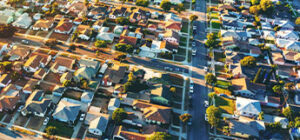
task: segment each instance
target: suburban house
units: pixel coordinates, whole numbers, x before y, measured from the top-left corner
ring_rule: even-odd
[[[78,65],[80,68],[85,67],[90,67],[94,69],[96,70],[94,71],[98,71],[100,68],[100,62],[96,60],[85,59],[81,59],[78,61]]]
[[[8,86],[4,88],[1,92],[0,101],[0,110],[1,112],[6,111],[13,111],[18,103],[20,99],[20,91],[17,89],[15,85],[11,84],[8,85]]]
[[[113,33],[114,31],[114,34],[121,35],[124,29],[124,27],[119,25],[115,26]]]
[[[74,75],[70,72],[65,72],[65,74],[64,72],[60,78],[60,83],[62,83],[67,80],[71,80],[73,76]]]
[[[133,109],[136,109],[142,112],[143,112],[143,117],[147,123],[151,123],[160,125],[163,124],[169,124],[170,122],[172,109],[169,107],[162,106],[149,103],[149,102],[137,100],[134,100],[133,104],[132,102]]]
[[[81,107],[81,102],[73,99],[68,98],[65,98],[61,99],[54,112],[52,115],[54,119],[64,122],[69,123],[74,123],[77,118],[78,115]]]
[[[104,74],[102,81],[102,85],[107,86],[112,86],[112,85],[120,83],[123,79],[127,70],[127,68],[125,67],[119,67],[119,69],[117,70],[111,69],[107,69]]]
[[[61,97],[66,90],[66,87],[64,87],[56,85],[53,89],[52,92],[53,95]]]
[[[116,98],[111,98],[113,99],[110,99],[108,106],[108,111],[111,113],[113,113],[113,111],[120,107],[120,99]]]
[[[36,54],[32,54],[30,57],[25,63],[23,67],[25,71],[30,72],[36,72],[40,67],[44,67],[49,63],[51,59],[51,55],[44,54],[40,53],[34,53]]]
[[[28,13],[25,13],[23,14],[19,17],[18,18],[15,22],[12,23],[13,26],[26,29],[32,24],[32,19],[29,15]]]
[[[229,121],[229,131],[231,135],[240,137],[245,138],[247,139],[251,137],[260,138],[259,132],[264,130],[263,129],[262,127],[265,125],[257,121],[253,121],[243,122],[236,120],[232,119],[230,120]]]
[[[65,19],[61,19],[57,25],[54,30],[54,32],[64,34],[70,34],[73,28],[73,24],[70,20],[63,18]]]
[[[92,28],[95,28],[93,29],[98,30],[102,27],[104,20],[98,20],[93,24]]]
[[[285,129],[288,127],[289,123],[288,119],[284,117],[277,116],[266,114],[264,114],[263,121],[266,123],[273,123],[280,122],[281,127]]]
[[[89,91],[86,91],[82,93],[81,98],[81,102],[84,103],[90,104],[92,102],[94,95],[94,93]]]
[[[25,104],[25,107],[21,110],[21,114],[25,116],[29,114],[34,114],[35,116],[44,117],[46,114],[47,109],[50,107],[51,103],[51,99],[48,99],[44,97],[44,91],[40,90],[35,90],[28,98]]]
[[[245,98],[239,97],[237,97],[236,100],[236,110],[239,115],[249,117],[254,117],[258,116],[261,111],[261,106],[259,101]]]
[[[180,37],[179,33],[173,30],[167,30],[161,37],[162,39],[175,44],[179,44]]]
[[[4,75],[1,75],[0,80],[0,88],[6,87],[7,86],[11,83],[11,79],[10,75],[6,74],[2,74]]]
[[[276,37],[284,39],[298,41],[299,40],[299,36],[297,32],[288,30],[281,30],[277,32],[276,33]]]
[[[262,39],[263,38],[267,40],[275,40],[276,36],[274,31],[268,31],[264,30],[263,33]]]
[[[49,29],[53,27],[54,23],[54,20],[50,20],[40,19],[37,21],[36,22],[33,26],[32,29],[35,30],[49,31]]]
[[[113,11],[109,14],[109,18],[112,19],[116,19],[117,17],[121,17],[125,16],[126,12],[127,12],[127,8],[126,7],[122,7],[120,6],[116,8],[112,10]]]
[[[291,51],[300,52],[300,42],[295,42],[291,41],[290,43],[285,46],[285,49]]]
[[[85,40],[89,40],[92,33],[92,28],[91,30],[90,26],[86,25],[79,25],[76,30],[77,30],[79,34],[78,37],[79,38]]]
[[[160,48],[158,48],[162,51],[160,52],[173,52],[177,53],[178,51],[179,45],[175,43],[164,40],[165,41],[161,41]]]
[[[39,81],[35,79],[30,79],[23,88],[23,90],[22,88],[23,93],[30,94],[35,90],[35,86],[38,85]]]
[[[83,2],[79,1],[74,1],[72,4],[67,6],[66,8],[68,9],[67,13],[74,16],[75,17],[81,17],[85,14],[87,13],[87,7]]]
[[[50,69],[55,73],[61,73],[61,74],[66,72],[67,71],[71,71],[71,72],[75,71],[73,69],[73,67],[75,63],[75,59],[70,58],[62,56],[58,56],[57,58],[56,56],[54,63]]]
[[[112,43],[114,40],[115,35],[113,33],[105,32],[100,32],[96,37],[96,39],[101,40],[108,41],[106,42]]]
[[[239,78],[237,79],[233,79],[231,80],[233,88],[236,90],[233,92],[237,95],[238,95],[246,97],[255,97],[256,94],[263,93],[266,91],[266,87],[262,84],[255,83],[251,82],[251,80],[247,78]]]
[[[87,16],[90,17],[92,17],[94,19],[98,19],[106,15],[107,9],[107,7],[101,6],[97,7],[95,7],[91,9]]]
[[[100,113],[101,109],[101,108],[93,106],[90,106],[90,107],[86,115],[84,122],[84,124],[89,125],[88,130],[89,133],[99,136],[101,136],[106,133],[105,132],[108,124],[109,119],[109,115],[107,114]]]
[[[31,50],[29,50],[31,49],[27,47],[13,46],[12,50],[8,52],[8,55],[10,55],[9,61],[12,61],[23,60],[29,55]]]
[[[43,79],[46,73],[46,71],[42,68],[40,68],[40,69],[36,71],[33,75],[33,78],[39,79],[39,80]]]
[[[97,71],[94,69],[90,67],[83,67],[78,69],[74,72],[74,76],[73,77],[75,81],[80,81],[81,78],[85,79],[89,81],[93,81],[92,80],[96,75]]]
[[[2,53],[7,53],[8,49],[8,44],[1,44],[0,47],[0,55],[4,54]]]
[[[165,22],[165,24],[164,29],[167,30],[174,30],[178,32],[180,32],[182,27],[182,24],[179,22],[174,22],[169,21]]]
[[[182,20],[179,16],[173,13],[169,13],[165,15],[165,21],[177,22],[181,22]]]

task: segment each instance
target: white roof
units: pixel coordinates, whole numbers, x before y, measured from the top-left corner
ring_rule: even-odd
[[[32,18],[30,17],[28,13],[25,13],[21,15],[13,24],[15,26],[20,25],[18,26],[29,27],[30,26],[32,22]]]
[[[102,32],[97,35],[97,39],[102,40],[109,41],[113,41],[114,37],[114,34],[112,33]]]
[[[259,114],[261,112],[261,108],[260,103],[259,101],[245,98],[239,97],[237,97],[236,100],[236,107],[237,111],[248,112],[254,114]]]
[[[108,32],[109,31],[109,27],[102,27],[99,32],[101,33],[102,32]]]
[[[109,107],[114,107],[118,108],[120,105],[120,100],[117,98],[113,98],[111,99],[110,100],[108,106]]]
[[[278,47],[283,48],[291,42],[295,42],[293,41],[292,41],[284,39],[277,38],[275,41],[275,43],[276,43]]]
[[[299,36],[297,32],[289,30],[281,30],[277,32],[277,36],[279,37],[292,39],[295,40],[299,40]]]
[[[268,31],[264,30],[263,32],[263,36],[265,39],[268,38],[275,38],[275,32],[273,31]]]

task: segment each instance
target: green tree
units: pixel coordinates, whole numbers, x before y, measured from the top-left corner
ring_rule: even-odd
[[[73,50],[77,50],[76,49],[77,46],[75,44],[71,44],[69,47],[69,49]]]
[[[148,7],[149,3],[149,1],[147,0],[136,0],[136,4],[137,6]]]
[[[230,135],[229,130],[229,126],[223,126],[223,129],[222,130],[225,135]]]
[[[292,120],[293,116],[293,112],[290,107],[285,107],[287,108],[283,108],[282,113],[282,114],[290,120]]]
[[[295,87],[295,84],[293,82],[289,82],[285,84],[286,89],[290,91]]]
[[[115,58],[121,62],[125,60],[127,56],[126,54],[120,54]]]
[[[166,12],[170,10],[172,5],[170,1],[168,0],[164,0],[160,3],[160,7]]]
[[[190,115],[192,114],[185,113],[181,115],[180,114],[179,118],[183,123],[187,123],[185,122],[189,121],[189,118],[190,120],[192,116]]]
[[[47,41],[46,39],[45,45],[49,46],[51,48],[55,47],[58,43],[59,42],[55,39],[48,39]]]
[[[272,1],[268,0],[261,0],[260,2],[260,6],[262,10],[263,11],[269,14],[273,12],[272,11],[274,10],[274,3],[273,5]]]
[[[198,16],[194,15],[191,15],[189,18],[191,22],[192,22],[198,19]]]
[[[134,49],[132,45],[127,44],[123,43],[119,43],[115,45],[116,50],[123,52],[129,53],[133,53]]]
[[[206,35],[207,39],[205,42],[205,45],[209,48],[215,48],[219,46],[220,41],[218,41],[218,37],[219,38],[217,34],[215,33],[210,33]]]
[[[210,106],[206,109],[206,113],[208,118],[208,122],[211,126],[216,127],[217,127],[220,121],[221,113],[220,109],[218,107],[212,106]]]
[[[264,120],[264,112],[260,112],[258,116],[259,121],[260,120]]]
[[[57,131],[57,128],[54,126],[48,126],[45,130],[45,131],[48,136],[55,135]]]
[[[0,38],[8,38],[12,37],[17,30],[16,29],[16,28],[10,25],[0,25]]]
[[[171,87],[169,90],[170,92],[175,93],[176,91],[176,87]]]
[[[256,74],[255,78],[253,79],[253,83],[256,83],[260,82],[260,77],[262,68],[259,68],[259,69]]]
[[[258,5],[260,2],[260,0],[251,0],[251,4],[254,5]]]
[[[116,19],[116,23],[122,25],[128,25],[130,23],[128,18],[126,17],[117,17]]]
[[[209,73],[205,75],[205,80],[207,84],[211,85],[217,82],[217,79],[215,75],[211,73]]]
[[[210,92],[208,95],[209,98],[212,99],[216,96],[216,93],[214,92]]]
[[[89,4],[89,0],[84,0],[84,3],[87,7]]]
[[[244,57],[241,61],[240,59],[240,64],[243,66],[249,67],[253,67],[256,66],[256,59],[252,56],[248,56]]]
[[[300,25],[300,17],[297,17],[296,21],[295,19],[295,24],[298,25]]]
[[[114,111],[112,115],[112,120],[116,122],[118,124],[120,124],[122,121],[123,120],[127,118],[127,114],[125,110],[122,108],[118,108],[115,110]]]
[[[171,140],[172,139],[171,135],[167,134],[169,133],[163,132],[155,132],[155,133],[151,135],[151,136],[146,139],[147,140]]]
[[[94,43],[95,47],[100,48],[106,48],[107,46],[107,42],[103,40],[96,40],[95,45]]]
[[[71,81],[70,80],[66,80],[63,82],[63,86],[66,87],[70,86],[71,85]]]
[[[255,6],[251,6],[249,9],[249,12],[255,15],[258,15],[260,13],[261,7],[258,5],[254,5]]]
[[[176,5],[175,10],[179,13],[183,12],[181,11],[185,11],[185,9],[184,4],[180,3],[181,4]]]
[[[272,88],[273,92],[278,93],[276,94],[281,94],[282,92],[282,85],[274,85]]]
[[[20,79],[21,75],[18,73],[14,71],[14,73],[13,71],[11,77],[12,81],[18,81],[16,80]]]
[[[1,71],[6,71],[4,72],[8,71],[11,71],[12,67],[12,62],[6,61],[2,62],[0,62],[0,67]]]

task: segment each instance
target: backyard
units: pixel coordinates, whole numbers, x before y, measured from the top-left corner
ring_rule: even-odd
[[[234,114],[235,108],[235,101],[230,99],[219,96],[215,96],[215,101],[216,107],[219,107],[221,109],[222,113]]]
[[[77,91],[68,89],[69,90],[65,90],[67,91],[63,94],[63,97],[71,98],[72,99],[79,100],[80,101],[81,100],[82,92]]]
[[[52,126],[56,127],[57,131],[56,130],[56,135],[69,138],[72,136],[73,132],[74,131],[72,127],[70,127],[66,124],[52,119],[50,119],[46,128],[50,126]]]

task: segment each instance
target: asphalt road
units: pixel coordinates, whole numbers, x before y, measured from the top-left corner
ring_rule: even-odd
[[[197,49],[197,52],[195,56],[193,56],[192,61],[192,78],[194,82],[194,92],[192,95],[192,108],[189,112],[193,117],[192,121],[192,125],[189,128],[188,135],[188,139],[191,140],[208,140],[209,138],[208,129],[208,125],[204,118],[206,109],[205,109],[204,105],[204,101],[209,99],[207,95],[208,93],[204,80],[205,71],[202,69],[207,66],[206,53],[207,55],[207,49],[205,48],[203,43],[206,35],[205,31],[206,27],[205,25],[206,1],[204,0],[197,0],[196,2],[195,9],[196,11],[201,12],[201,17],[199,17],[200,21],[199,20],[194,22],[192,25],[197,26],[197,31],[195,35],[194,34],[194,39],[197,40],[195,49]]]

